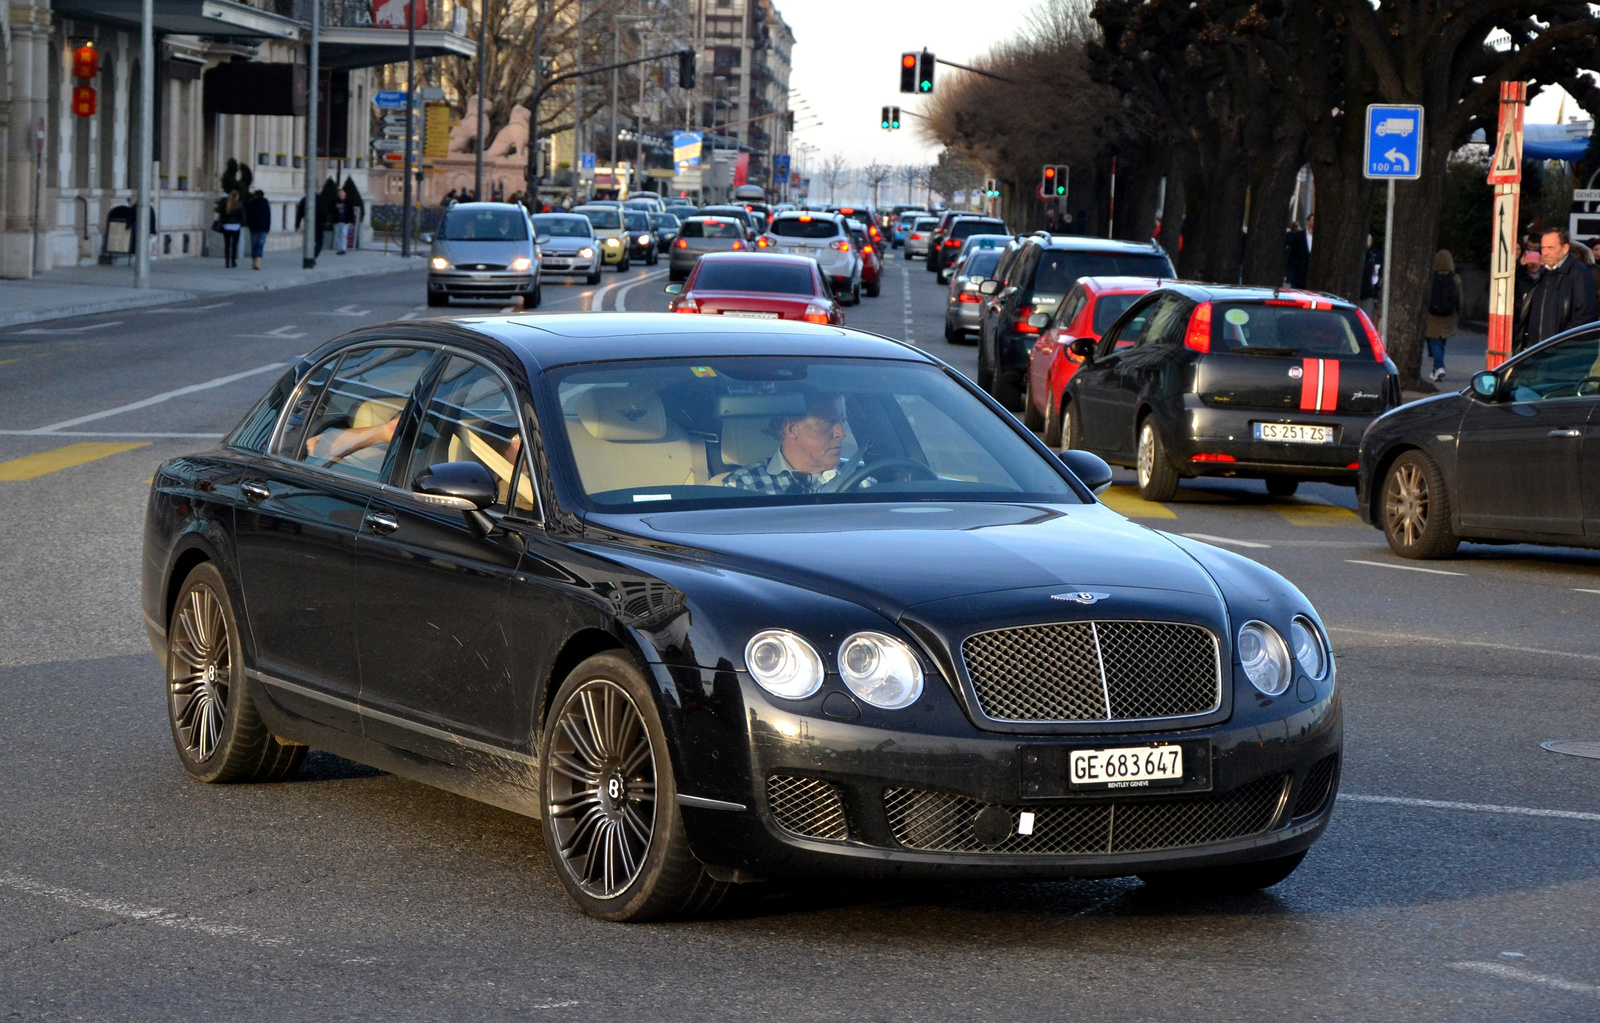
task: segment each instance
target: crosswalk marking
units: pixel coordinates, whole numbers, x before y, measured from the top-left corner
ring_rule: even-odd
[[[148,446],[148,442],[85,442],[72,444],[0,463],[0,481],[19,481],[28,480],[127,451]]]
[[[1119,513],[1132,518],[1177,519],[1176,513],[1160,503],[1149,501],[1139,496],[1136,487],[1125,485],[1120,485],[1109,488],[1100,495],[1101,502]]]

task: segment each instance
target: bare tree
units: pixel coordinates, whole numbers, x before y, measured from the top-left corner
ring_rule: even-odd
[[[849,177],[850,165],[847,159],[838,153],[827,158],[822,167],[822,179],[829,192],[829,200],[830,204],[835,201],[837,188]]]
[[[872,190],[873,204],[876,208],[879,202],[879,193],[882,185],[889,181],[894,175],[895,171],[891,166],[876,161],[863,168],[863,175],[868,185]]]

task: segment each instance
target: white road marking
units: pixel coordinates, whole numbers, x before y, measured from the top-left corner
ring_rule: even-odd
[[[398,317],[398,321],[407,321],[415,319],[417,316],[417,312],[408,312]]]
[[[1227,545],[1255,549],[1269,549],[1271,545],[1263,543],[1241,540],[1200,533],[1183,533],[1184,536],[1215,544]]]
[[[1450,968],[1493,976],[1501,979],[1525,982],[1573,993],[1585,994],[1593,996],[1600,995],[1600,986],[1570,981],[1530,971],[1503,963],[1463,961],[1449,964]]]
[[[288,324],[265,333],[237,334],[233,337],[244,338],[296,339],[306,336],[304,332],[294,332],[296,325]]]
[[[1349,794],[1340,792],[1337,800],[1364,803],[1397,805],[1431,809],[1439,809],[1590,821],[1600,822],[1600,813],[1501,805],[1432,800],[1402,797]]]
[[[26,435],[52,434],[57,431],[168,401],[175,398],[222,386],[263,373],[284,368],[288,363],[274,362],[248,370],[155,395],[132,403],[63,421],[22,433]]]
[[[912,289],[909,262],[902,262],[901,267],[901,274],[903,282],[903,328],[904,334],[903,341],[907,344],[914,344],[913,334]]]
[[[141,310],[144,314],[154,315],[159,314],[190,314],[208,311],[228,306],[232,304],[229,300],[205,305],[177,308],[157,308]]]
[[[1600,655],[1565,651],[1448,637],[1393,633],[1336,626],[1328,626],[1331,631],[1407,643],[1429,643],[1439,645],[1497,649],[1512,652],[1572,658],[1600,662]]]
[[[1436,569],[1356,559],[1346,559],[1347,563],[1432,574],[1451,576],[1465,576],[1465,573]]]
[[[1600,594],[1600,589],[1574,588],[1574,592],[1580,592],[1594,594]]]
[[[648,273],[638,279],[628,283],[618,291],[614,303],[614,311],[621,312],[626,312],[626,297],[633,288],[648,281],[657,280],[668,271],[664,269]]]
[[[31,328],[15,332],[14,336],[29,335],[45,335],[80,334],[98,330],[113,326],[119,325],[124,321],[109,321],[73,328]]]
[[[314,315],[355,317],[363,317],[371,314],[371,310],[361,309],[353,304],[348,304],[332,311],[315,312]]]

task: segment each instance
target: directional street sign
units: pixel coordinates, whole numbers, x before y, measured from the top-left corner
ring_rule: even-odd
[[[384,90],[374,92],[372,99],[374,106],[380,109],[391,110],[404,110],[406,93],[400,90]]]
[[[1369,179],[1417,180],[1420,176],[1423,111],[1419,105],[1368,105],[1365,156],[1365,177]]]
[[[595,168],[595,154],[591,152],[584,152],[580,158],[580,170],[587,172],[593,172]]]
[[[371,140],[370,146],[373,151],[379,153],[401,153],[404,149],[404,139],[397,139],[380,138]]]

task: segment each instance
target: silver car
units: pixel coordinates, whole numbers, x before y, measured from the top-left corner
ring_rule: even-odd
[[[774,218],[758,245],[761,250],[778,254],[803,256],[815,259],[835,294],[846,304],[859,304],[863,260],[860,251],[853,243],[846,219],[838,214],[795,211],[780,214]]]
[[[695,216],[684,220],[670,249],[669,278],[673,281],[686,281],[700,256],[708,252],[743,251],[752,248],[744,221],[733,217],[715,216]]]
[[[541,273],[552,275],[584,275],[589,286],[600,283],[600,249],[590,221],[582,215],[563,213],[535,214],[532,218],[542,256]]]
[[[458,203],[445,213],[435,233],[430,254],[427,281],[427,305],[446,306],[451,298],[504,301],[520,296],[525,308],[537,308],[541,297],[539,281],[540,253],[532,223],[525,208],[516,203]]]
[[[982,326],[982,297],[978,287],[992,275],[1002,253],[1002,248],[975,247],[965,250],[963,256],[954,268],[954,274],[948,286],[945,316],[945,339],[951,343],[963,343],[969,334],[980,333]]]
[[[938,223],[938,219],[931,217],[921,217],[916,219],[904,242],[904,249],[906,258],[926,258],[932,234]]]

